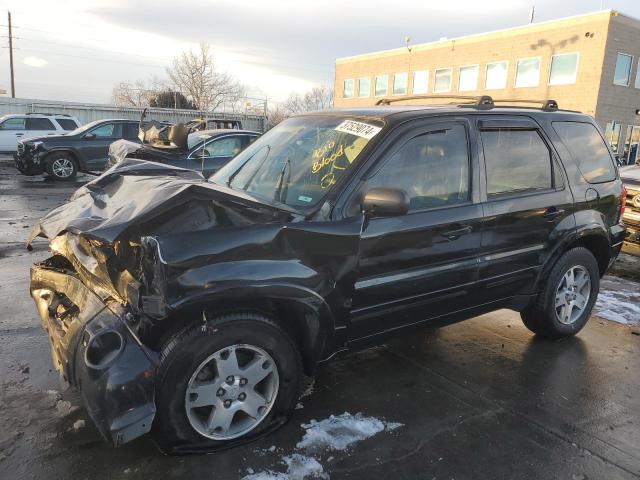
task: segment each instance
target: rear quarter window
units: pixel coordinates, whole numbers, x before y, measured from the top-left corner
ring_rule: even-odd
[[[78,126],[74,120],[70,119],[62,119],[58,118],[57,120],[56,118],[57,123],[62,127],[62,129],[66,131],[70,131],[75,130]]]
[[[563,122],[552,122],[553,127],[575,160],[582,175],[588,183],[600,183],[616,180],[616,169],[611,155],[601,135],[593,124],[585,122],[575,122],[565,121]]]

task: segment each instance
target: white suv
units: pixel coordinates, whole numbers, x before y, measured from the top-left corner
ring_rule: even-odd
[[[19,141],[29,137],[66,133],[77,128],[80,124],[77,118],[62,114],[53,114],[27,113],[25,114],[13,114],[0,117],[0,152],[15,152]]]

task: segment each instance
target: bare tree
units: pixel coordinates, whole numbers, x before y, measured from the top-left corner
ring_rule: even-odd
[[[324,110],[331,108],[333,105],[333,90],[329,87],[325,85],[320,85],[322,86],[316,87],[302,95],[293,92],[282,105],[282,108],[290,115],[311,111]]]
[[[245,94],[241,84],[228,74],[217,70],[214,62],[213,53],[209,45],[205,43],[201,43],[198,51],[192,51],[184,52],[174,59],[172,67],[167,69],[167,73],[176,90],[180,91],[190,98],[199,110],[207,111],[214,110],[226,103],[232,104]]]
[[[324,110],[332,108],[333,104],[333,90],[325,84],[312,89],[304,94],[293,93],[289,95],[286,101],[271,107],[269,110],[267,119],[268,127],[271,128],[290,116],[301,113],[312,111]]]
[[[148,106],[157,93],[156,90],[146,85],[144,81],[140,80],[133,83],[127,82],[122,82],[113,87],[112,94],[112,100],[115,105],[123,107],[124,106]]]

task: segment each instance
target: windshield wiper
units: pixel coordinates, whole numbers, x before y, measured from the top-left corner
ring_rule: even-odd
[[[285,198],[288,187],[288,184],[290,180],[291,172],[291,163],[289,158],[287,157],[279,176],[277,185],[276,190],[274,194],[273,200],[282,203],[286,203],[281,199],[281,194],[282,188],[285,182],[284,181],[285,172],[288,167],[287,189],[285,189]]]

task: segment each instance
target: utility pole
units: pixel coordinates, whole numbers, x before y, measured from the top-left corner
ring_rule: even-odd
[[[9,51],[10,64],[11,86],[11,97],[15,99],[15,88],[14,73],[13,54],[12,33],[11,14],[12,13],[8,12],[8,29]]]

